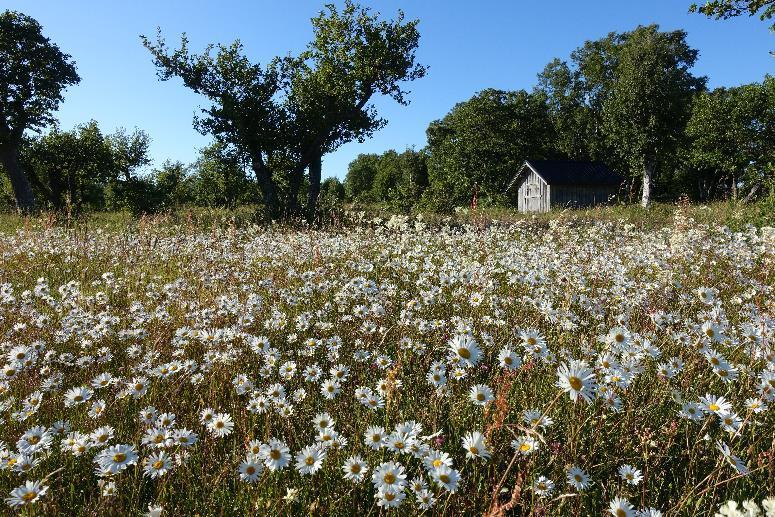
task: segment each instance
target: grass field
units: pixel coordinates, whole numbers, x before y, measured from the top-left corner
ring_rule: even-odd
[[[721,204],[704,207],[615,208],[534,216],[490,212],[424,217],[362,214],[325,229],[255,226],[250,212],[188,211],[137,220],[121,214],[102,214],[75,221],[0,216],[0,367],[0,489],[6,501],[0,514],[61,515],[140,515],[150,511],[171,515],[416,515],[512,514],[525,515],[712,515],[730,500],[752,500],[768,515],[775,515],[775,235],[771,206]]]

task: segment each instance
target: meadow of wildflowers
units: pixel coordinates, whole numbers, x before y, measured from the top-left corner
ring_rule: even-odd
[[[431,226],[408,218],[368,221],[333,230],[285,230],[249,226],[195,229],[157,223],[129,230],[25,228],[0,236],[0,468],[1,514],[66,515],[263,515],[312,514],[335,515],[603,515],[774,515],[775,493],[775,230],[765,227],[737,231],[695,223],[679,214],[670,225],[650,231],[615,222]]]

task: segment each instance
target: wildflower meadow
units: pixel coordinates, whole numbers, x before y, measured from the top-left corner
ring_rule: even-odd
[[[425,222],[421,218],[361,219],[333,229],[304,229],[226,224],[203,228],[147,221],[122,229],[28,225],[0,234],[0,480],[2,514],[45,515],[618,515],[775,515],[775,296],[775,228],[747,226],[735,229],[697,222],[679,212],[664,226],[647,230],[621,221],[518,221],[492,224]]]

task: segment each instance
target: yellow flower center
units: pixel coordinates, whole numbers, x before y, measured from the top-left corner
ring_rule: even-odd
[[[466,348],[460,347],[457,351],[460,357],[464,358],[465,359],[470,359],[471,355],[471,351]]]
[[[255,474],[256,470],[256,468],[255,467],[251,465],[246,468],[246,472],[248,475],[252,475]]]
[[[114,463],[115,462],[120,463],[126,460],[127,457],[126,454],[122,453],[118,453],[113,456]]]
[[[358,463],[351,465],[350,470],[352,473],[357,474],[361,472],[361,467]]]
[[[520,445],[519,450],[522,452],[527,452],[531,449],[531,445],[527,442],[524,442]]]
[[[28,503],[32,501],[37,497],[37,493],[35,492],[28,492],[22,496],[22,500]]]
[[[394,474],[389,472],[390,473],[385,474],[383,478],[384,482],[388,484],[393,484],[396,480],[397,479],[395,475]]]
[[[568,381],[573,390],[579,391],[582,389],[583,385],[581,379],[575,376],[571,376],[568,380]]]
[[[449,475],[445,474],[440,474],[439,477],[440,481],[441,481],[444,483],[448,483],[450,482],[450,478]]]
[[[40,442],[40,437],[36,435],[34,436],[32,436],[28,439],[28,443],[34,445]]]
[[[714,403],[711,403],[708,408],[715,412],[716,410],[717,412],[720,408],[720,406]]]
[[[305,461],[306,465],[310,466],[314,464],[315,461],[313,457],[310,456],[305,459]]]
[[[163,467],[164,463],[163,461],[159,460],[155,462],[154,462],[152,466],[155,469],[160,469]]]
[[[281,458],[281,454],[279,450],[274,449],[270,451],[269,455],[272,460],[278,460]]]

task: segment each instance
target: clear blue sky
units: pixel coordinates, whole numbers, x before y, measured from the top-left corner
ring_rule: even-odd
[[[531,89],[544,65],[554,57],[566,58],[572,50],[588,39],[596,39],[612,31],[627,31],[640,24],[659,23],[663,30],[686,29],[689,43],[701,53],[694,73],[708,76],[710,87],[735,85],[761,80],[766,73],[775,74],[775,59],[768,53],[775,48],[775,35],[769,31],[769,24],[749,17],[717,22],[686,12],[691,0],[486,1],[444,0],[364,1],[388,18],[401,7],[409,18],[419,18],[421,38],[418,59],[430,67],[427,77],[409,85],[411,104],[406,108],[384,99],[376,101],[382,115],[390,124],[366,143],[349,143],[325,158],[323,175],[345,177],[347,165],[357,154],[425,146],[425,130],[429,122],[445,115],[454,104],[485,88]],[[75,59],[82,82],[68,90],[58,115],[63,130],[94,118],[107,133],[118,127],[146,129],[152,139],[151,154],[156,164],[168,159],[191,162],[209,139],[192,129],[192,119],[199,106],[207,106],[206,100],[185,89],[180,81],[159,82],[148,52],[141,45],[138,34],[153,36],[158,25],[172,45],[183,31],[188,33],[194,51],[210,43],[225,43],[241,38],[251,59],[264,63],[274,56],[301,50],[311,37],[310,19],[323,7],[325,1],[279,1],[257,0],[119,1],[5,0],[2,6],[34,16],[43,26],[44,33]]]

